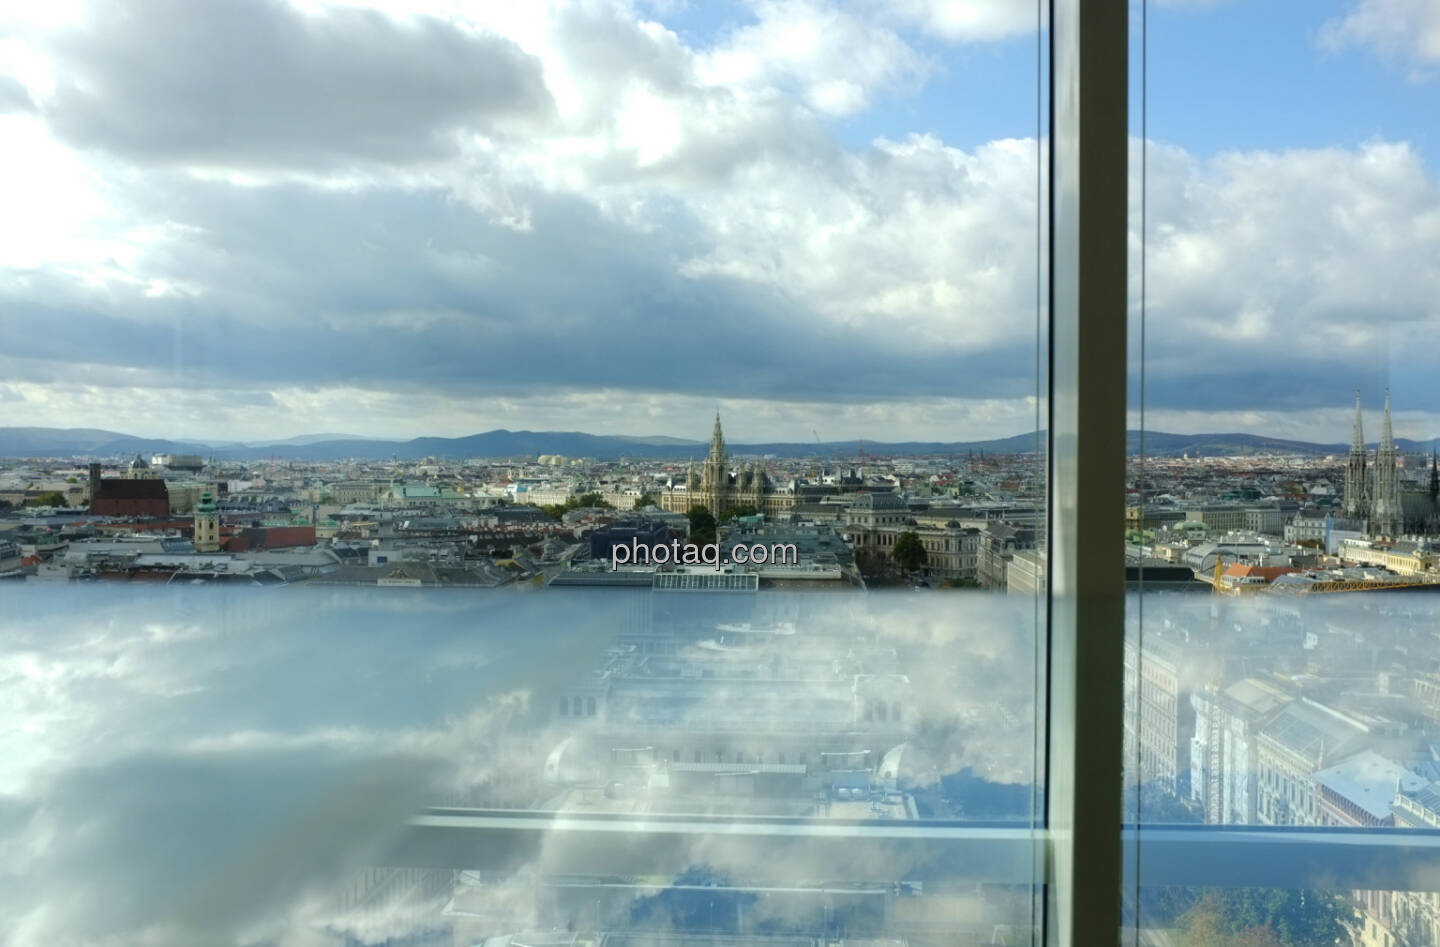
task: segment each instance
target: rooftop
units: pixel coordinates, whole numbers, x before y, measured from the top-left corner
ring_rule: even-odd
[[[1317,772],[1314,778],[1316,783],[1358,806],[1379,822],[1389,818],[1393,801],[1397,791],[1417,792],[1429,786],[1429,781],[1398,763],[1384,757],[1372,750],[1366,750],[1339,764]]]

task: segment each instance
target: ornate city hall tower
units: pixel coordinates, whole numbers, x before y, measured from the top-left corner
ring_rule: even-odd
[[[697,469],[693,461],[687,467],[683,490],[674,485],[661,496],[662,507],[668,511],[686,512],[694,505],[703,505],[717,516],[735,507],[747,506],[767,515],[774,515],[795,505],[796,490],[793,481],[787,489],[772,482],[762,463],[758,460],[739,466],[732,470],[719,415],[717,411],[707,456]]]

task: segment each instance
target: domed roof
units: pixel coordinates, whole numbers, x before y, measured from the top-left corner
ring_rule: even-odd
[[[903,743],[885,752],[875,774],[879,780],[890,783],[900,789],[923,787],[935,785],[939,778],[938,769],[928,754],[908,743]]]

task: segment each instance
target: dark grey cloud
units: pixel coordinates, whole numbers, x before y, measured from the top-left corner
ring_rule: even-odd
[[[1144,387],[1139,372],[1140,353],[1131,351],[1128,390],[1131,407],[1139,408],[1142,390],[1147,409],[1176,410],[1301,412],[1352,405],[1356,387],[1377,404],[1385,387],[1405,384],[1422,403],[1410,404],[1411,408],[1427,407],[1440,399],[1440,379],[1410,371],[1392,370],[1389,341],[1381,331],[1363,344],[1321,352],[1232,345],[1196,336],[1191,318],[1209,318],[1208,313],[1186,318],[1172,312],[1153,317],[1147,327]]]
[[[97,147],[141,161],[186,161],[230,166],[321,167],[372,160],[395,162],[444,154],[453,148],[452,134],[461,127],[490,132],[509,123],[525,128],[545,119],[554,108],[538,61],[506,39],[464,30],[436,18],[420,17],[399,21],[374,11],[342,8],[307,14],[280,0],[128,0],[96,4],[87,23],[58,38],[53,47],[60,82],[42,107],[46,119],[63,139],[84,147]]]
[[[53,380],[50,366],[77,360],[147,373],[151,384],[186,383],[186,377],[225,387],[340,384],[459,393],[509,393],[604,388],[703,395],[860,401],[949,396],[1023,396],[1035,392],[1034,351],[1030,344],[999,345],[978,353],[920,342],[891,320],[840,324],[780,290],[722,276],[685,277],[679,265],[707,247],[706,230],[676,206],[653,233],[638,232],[608,219],[582,198],[526,192],[532,228],[518,233],[441,194],[379,190],[340,194],[288,186],[252,191],[176,178],[155,188],[172,221],[194,230],[154,251],[140,263],[147,276],[203,286],[197,298],[148,298],[140,286],[90,295],[61,275],[31,274],[0,312],[0,328],[16,341],[7,350],[16,379]],[[1033,322],[1033,313],[995,313],[995,318]]]

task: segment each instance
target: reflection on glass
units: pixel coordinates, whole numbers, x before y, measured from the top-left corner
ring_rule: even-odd
[[[7,848],[27,854],[7,924],[91,941],[115,930],[236,939],[314,931],[363,942],[469,943],[523,931],[691,933],[794,937],[1029,936],[1030,887],[958,849],[866,846],[867,826],[1032,825],[1034,700],[1021,682],[1034,672],[1027,600],[983,597],[967,602],[963,623],[945,597],[624,589],[473,593],[384,589],[114,588],[104,584],[15,594],[3,625],[7,733],[4,744]],[[676,846],[654,832],[698,818],[710,820]],[[619,835],[600,843],[579,829],[586,818]],[[726,827],[759,820],[766,833],[735,837]],[[69,911],[53,915],[53,891],[63,891]]]

